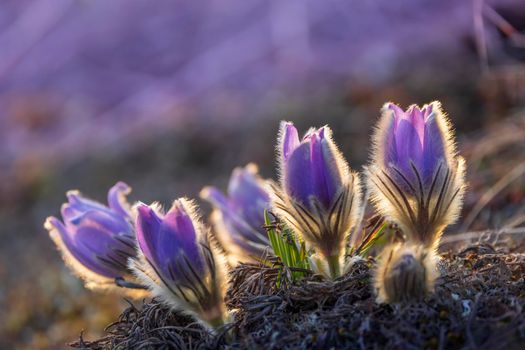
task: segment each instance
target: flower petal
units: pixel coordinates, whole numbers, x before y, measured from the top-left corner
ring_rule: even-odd
[[[417,106],[413,106],[408,110],[407,114],[409,115],[409,120],[410,122],[414,128],[418,136],[421,145],[423,144],[424,140],[425,122],[425,118],[423,113]]]
[[[108,203],[110,208],[117,213],[125,217],[129,217],[130,209],[129,205],[126,199],[126,195],[127,195],[131,192],[131,188],[126,183],[122,182],[118,182],[108,191]]]
[[[166,261],[171,257],[173,258],[184,255],[188,258],[194,268],[204,274],[204,264],[197,239],[197,232],[191,217],[188,214],[182,203],[175,201],[172,207],[165,216],[162,221],[160,229],[160,238],[158,252],[159,262]]]
[[[99,261],[97,261],[94,253],[88,248],[77,244],[76,238],[76,232],[73,240],[73,235],[66,228],[61,221],[51,216],[47,221],[51,227],[48,227],[48,230],[54,229],[58,233],[63,244],[63,249],[67,249],[70,255],[78,261],[82,265],[88,269],[98,274],[106,277],[113,278],[122,275],[121,273],[115,274],[115,271],[105,266]]]
[[[96,201],[83,197],[79,191],[73,190],[66,193],[70,207],[75,210],[79,212],[84,212],[89,210],[93,210],[110,211],[110,209],[102,204]]]
[[[400,171],[404,173],[406,177],[413,179],[415,178],[411,165],[411,161],[418,167],[421,163],[422,155],[423,151],[421,142],[419,137],[417,131],[411,123],[405,119],[402,119],[399,123],[396,134],[396,146],[398,158],[396,164]]]
[[[71,219],[69,224],[80,227],[92,227],[99,230],[111,238],[114,235],[121,235],[132,236],[133,229],[129,222],[122,217],[121,216],[106,212],[94,210],[90,210]],[[66,216],[68,207],[64,207],[62,211]]]
[[[315,192],[315,184],[314,184],[311,172],[311,156],[310,143],[304,142],[298,147],[297,147],[289,157],[285,167],[284,178],[284,188],[287,194],[304,205],[309,206],[309,197]]]
[[[203,189],[200,194],[201,198],[209,202],[215,207],[216,207],[222,211],[225,210],[229,210],[229,200],[220,190],[212,186],[210,186]]]
[[[281,145],[282,161],[284,165],[288,160],[293,151],[299,146],[300,142],[297,130],[292,123],[288,122],[282,122],[280,128],[280,137],[279,144]]]
[[[127,259],[134,255],[134,250],[115,240],[112,237],[105,234],[95,227],[80,226],[75,233],[75,250],[79,256],[82,256],[90,269],[108,277],[115,278],[123,275],[123,271],[127,270]],[[114,254],[117,250],[120,254]]]
[[[399,157],[397,150],[396,132],[397,126],[396,116],[393,112],[388,118],[388,123],[386,123],[384,127],[386,128],[384,132],[384,140],[381,140],[381,146],[383,150],[384,159],[380,160],[384,163],[382,165],[386,168],[390,167],[393,164],[397,164]]]
[[[136,236],[139,247],[147,259],[154,264],[158,264],[155,253],[160,240],[159,233],[161,222],[161,220],[151,208],[145,204],[141,203],[137,206],[136,232]]]
[[[269,208],[269,194],[263,186],[263,180],[257,177],[256,173],[248,168],[239,168],[235,169],[230,180],[228,188],[228,194],[230,198],[230,208],[234,211],[248,223],[256,228],[260,228],[264,223],[264,210]]]
[[[325,138],[325,127],[318,130],[317,137],[312,137],[311,142],[312,170],[314,179],[315,187],[317,190],[316,196],[326,208],[329,208],[331,204],[342,185],[342,175],[339,166],[336,154],[335,146],[330,139]],[[328,133],[331,130],[327,129]]]
[[[428,116],[425,128],[424,156],[422,164],[422,172],[426,184],[430,182],[437,168],[440,161],[444,160],[445,150],[444,141],[446,136],[443,135],[436,120],[434,112]]]

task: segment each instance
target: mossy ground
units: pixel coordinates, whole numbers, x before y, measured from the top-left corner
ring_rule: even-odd
[[[276,289],[277,269],[259,265],[239,265],[232,273],[231,287],[227,296],[228,308],[235,310],[232,323],[214,335],[205,330],[190,318],[171,311],[155,301],[146,302],[139,307],[131,305],[123,312],[118,321],[107,327],[107,336],[92,342],[81,339],[72,345],[88,349],[191,349],[195,348],[272,349],[330,349],[353,348],[368,349],[463,349],[523,349],[525,345],[525,255],[520,244],[511,249],[498,247],[485,242],[463,248],[455,253],[444,253],[441,268],[441,276],[437,283],[436,292],[423,301],[399,305],[381,305],[376,303],[371,284],[371,269],[374,263],[373,259],[358,261],[347,274],[333,282],[324,280],[319,276],[312,275],[296,283],[284,283]]]

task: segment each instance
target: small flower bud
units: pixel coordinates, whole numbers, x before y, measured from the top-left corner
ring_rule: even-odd
[[[77,191],[71,191],[67,192],[68,203],[63,204],[61,211],[63,222],[54,217],[48,217],[44,225],[53,240],[61,252],[65,262],[75,273],[85,281],[86,287],[96,289],[104,289],[113,287],[115,278],[131,275],[127,265],[127,258],[135,256],[135,243],[134,232],[131,222],[129,206],[124,196],[132,189],[121,181],[111,188],[108,194],[109,207],[84,197]]]
[[[420,300],[434,290],[434,284],[437,274],[437,258],[433,250],[428,249],[421,245],[397,243],[385,248],[379,257],[378,266],[375,277],[375,286],[378,294],[377,301],[383,303],[394,303]]]
[[[272,203],[275,211],[296,233],[300,235],[309,246],[313,248],[326,259],[330,271],[319,271],[334,278],[340,275],[340,266],[343,260],[345,243],[358,218],[361,201],[360,185],[358,176],[350,170],[346,162],[331,137],[331,131],[329,127],[325,126],[316,130],[311,128],[301,141],[296,128],[290,122],[282,122],[279,136],[278,145],[280,172],[280,188],[274,188]]]
[[[191,314],[207,326],[215,327],[223,324],[225,317],[223,274],[225,273],[213,246],[208,242],[208,235],[196,216],[193,203],[185,199],[179,199],[173,202],[172,208],[165,214],[160,213],[156,206],[148,206],[142,203],[137,206],[137,217],[136,226],[139,251],[139,258],[130,262],[130,266],[141,281],[149,287],[154,296],[158,297],[176,309]]]
[[[214,187],[207,187],[202,190],[200,196],[211,203],[214,208],[211,218],[217,238],[227,253],[231,263],[236,263],[240,261],[255,260],[263,255],[269,246],[269,241],[266,231],[263,227],[264,223],[264,211],[269,209],[269,195],[265,181],[257,173],[257,168],[255,164],[250,164],[245,167],[234,169],[230,179],[226,196]]]

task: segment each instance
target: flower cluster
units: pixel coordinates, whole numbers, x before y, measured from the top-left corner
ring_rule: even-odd
[[[329,126],[309,130],[301,139],[293,123],[282,121],[277,141],[279,182],[262,179],[254,163],[233,170],[226,194],[214,187],[205,187],[199,195],[213,206],[210,231],[199,219],[195,202],[185,198],[176,199],[166,213],[158,204],[147,205],[139,202],[131,208],[125,197],[131,189],[121,181],[109,190],[107,206],[81,196],[77,191],[67,192],[68,202],[61,207],[62,221],[50,216],[44,224],[68,265],[92,288],[128,287],[148,289],[151,294],[174,308],[195,316],[204,325],[215,329],[229,319],[224,301],[228,267],[243,262],[265,262],[266,257],[273,254],[285,264],[297,263],[302,275],[306,267],[321,275],[334,279],[342,275],[353,259],[346,259],[349,255],[361,254],[354,232],[362,227],[360,222],[364,208],[360,175],[351,169],[333,140]],[[386,104],[374,135],[371,162],[365,171],[366,187],[378,213],[399,227],[403,234],[403,240],[388,245],[380,254],[375,279],[378,301],[393,303],[422,298],[432,291],[437,272],[438,257],[436,252],[443,229],[458,217],[465,188],[464,179],[465,161],[457,155],[450,123],[436,101],[421,108],[412,105],[406,112],[390,102]],[[368,249],[376,240],[369,233],[362,245]],[[275,224],[271,223],[269,212],[277,218]]]

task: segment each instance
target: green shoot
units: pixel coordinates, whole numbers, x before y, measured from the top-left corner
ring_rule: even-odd
[[[380,246],[382,243],[382,239],[385,235],[388,230],[389,226],[388,222],[384,220],[380,220],[367,232],[369,233],[363,232],[363,238],[361,242],[355,247],[351,247],[349,254],[350,256],[359,255],[365,257],[368,255],[369,251],[372,247]],[[363,228],[363,231],[366,231],[366,228]],[[389,237],[391,235],[386,235]]]
[[[271,245],[275,255],[279,258],[283,265],[291,270],[292,282],[305,277],[307,273],[303,270],[307,270],[310,268],[307,254],[304,242],[298,242],[293,233],[289,228],[277,225],[271,220],[269,212],[264,211],[265,225]]]

